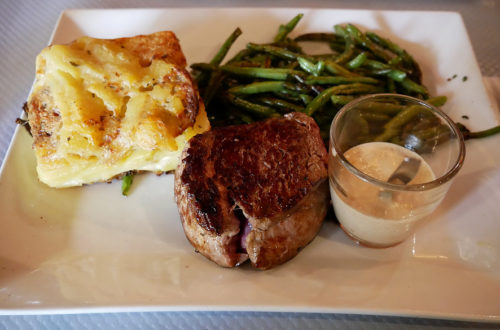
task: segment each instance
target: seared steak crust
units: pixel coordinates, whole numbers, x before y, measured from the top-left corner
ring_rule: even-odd
[[[176,172],[175,193],[185,232],[191,242],[201,253],[224,266],[234,266],[247,258],[246,253],[238,247],[241,236],[240,219],[242,215],[249,221],[252,230],[243,243],[244,247],[251,247],[253,252],[249,252],[252,263],[259,268],[269,268],[294,256],[299,248],[305,246],[315,235],[326,213],[328,203],[327,174],[327,153],[316,124],[310,117],[299,113],[293,113],[281,118],[275,118],[253,124],[219,128],[193,137],[183,152],[181,163]],[[224,257],[214,255],[222,248],[211,246],[222,241],[232,246],[226,248]],[[316,223],[312,226],[306,218],[310,214]],[[266,252],[270,250],[267,261],[262,261]],[[292,241],[298,242],[298,246],[291,249]],[[268,234],[262,232],[272,228]],[[279,240],[269,245],[274,240]]]

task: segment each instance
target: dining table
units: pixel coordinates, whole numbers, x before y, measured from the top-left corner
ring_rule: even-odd
[[[292,291],[297,290],[296,296],[303,295],[306,302],[312,302],[313,308],[294,303],[287,304],[285,299],[292,299],[292,294],[262,294],[263,306],[255,305],[255,297],[249,293],[249,303],[245,304],[245,295],[239,296],[243,304],[239,304],[237,299],[230,299],[226,305],[217,301],[217,293],[209,292],[215,296],[214,304],[205,304],[210,298],[202,297],[202,303],[197,303],[195,298],[190,299],[186,296],[179,305],[171,302],[162,307],[158,300],[149,305],[142,300],[138,305],[128,302],[122,305],[114,303],[106,304],[104,308],[97,308],[88,302],[95,298],[91,293],[85,296],[84,292],[88,289],[84,285],[99,285],[92,281],[87,282],[83,279],[77,279],[82,286],[81,295],[85,301],[70,308],[59,308],[57,301],[67,301],[58,297],[62,295],[62,291],[67,289],[70,295],[75,292],[68,289],[69,284],[61,282],[59,287],[51,280],[47,280],[39,285],[47,285],[47,289],[36,288],[35,282],[28,282],[34,286],[21,288],[20,280],[14,278],[18,273],[6,271],[12,265],[9,260],[9,250],[0,243],[0,329],[182,329],[338,329],[463,329],[467,328],[488,329],[500,328],[500,266],[499,262],[500,254],[500,233],[498,225],[492,225],[494,229],[488,234],[489,238],[497,236],[497,242],[488,241],[490,245],[489,250],[488,264],[468,260],[475,268],[467,273],[473,280],[475,276],[483,276],[485,271],[487,279],[481,287],[484,292],[484,298],[478,297],[470,290],[464,289],[463,299],[467,300],[471,295],[471,304],[483,304],[488,307],[487,312],[481,314],[480,308],[473,308],[474,313],[456,313],[450,306],[450,313],[446,312],[447,304],[453,305],[457,302],[452,300],[462,296],[450,294],[450,301],[442,300],[442,314],[437,306],[435,313],[428,313],[420,307],[412,310],[411,302],[399,309],[382,308],[378,309],[373,306],[360,304],[358,309],[354,299],[344,306],[341,300],[336,304],[322,306],[321,302],[314,304],[315,294],[324,298],[320,290],[330,290],[332,295],[337,294],[342,295],[342,288],[335,287],[335,281],[340,284],[338,277],[332,277],[332,282],[327,284],[320,282],[318,273],[322,271],[326,274],[321,261],[313,260],[308,246],[304,251],[305,255],[312,258],[304,263],[310,267],[319,267],[316,271],[311,270],[300,272],[301,278],[282,276],[282,280],[270,279],[265,279],[263,274],[253,285],[254,290],[261,290],[257,286],[271,283],[284,291]],[[419,17],[434,14],[449,18],[460,26],[462,20],[467,34],[462,35],[464,49],[470,44],[472,51],[468,58],[467,48],[463,54],[459,53],[449,54],[450,61],[454,61],[458,77],[449,76],[441,77],[441,83],[445,84],[447,79],[458,85],[467,83],[467,74],[460,69],[471,65],[472,70],[477,70],[480,79],[474,82],[480,91],[485,91],[484,101],[491,105],[489,118],[493,118],[491,126],[500,124],[500,2],[493,0],[403,0],[398,1],[384,0],[279,0],[256,0],[252,1],[238,0],[141,0],[55,0],[47,1],[25,0],[1,0],[0,5],[0,160],[3,172],[0,181],[0,190],[8,179],[7,175],[13,171],[13,166],[7,166],[9,158],[15,158],[15,147],[10,147],[18,127],[16,119],[23,116],[23,105],[27,100],[35,75],[35,60],[39,52],[50,43],[52,37],[67,41],[64,34],[69,32],[61,30],[61,24],[66,24],[60,17],[74,17],[74,24],[67,24],[62,29],[87,29],[99,33],[99,27],[93,29],[92,22],[83,28],[79,24],[79,19],[97,13],[101,10],[116,10],[117,16],[124,12],[130,13],[139,10],[147,10],[147,15],[157,10],[166,13],[170,10],[175,11],[175,16],[179,16],[183,13],[201,13],[190,17],[176,17],[175,24],[182,26],[182,30],[189,38],[193,38],[197,34],[201,34],[203,29],[210,29],[210,26],[203,26],[204,18],[212,13],[219,13],[225,10],[230,13],[234,11],[244,21],[244,11],[263,13],[267,10],[276,11],[294,9],[304,9],[321,17],[321,11],[326,10],[377,12],[390,12],[393,16],[409,14],[410,20]],[[240,286],[245,290],[250,290],[243,281],[252,281],[251,276],[252,269],[245,268],[238,275],[227,275],[236,282],[227,285],[234,285],[234,297],[238,298]],[[217,272],[215,265],[203,264],[202,270],[207,271],[207,282],[196,284],[197,290],[209,289],[210,285],[221,285],[222,277],[211,276]],[[488,187],[490,201],[488,205],[498,205],[500,199],[499,170],[493,174],[497,181]],[[426,33],[438,35],[442,29],[449,33],[446,38],[452,39],[458,36],[460,31],[453,32],[446,28],[446,22],[442,26],[436,25]],[[407,290],[414,295],[411,299],[420,299],[419,294],[426,295],[426,301],[432,301],[433,290]],[[360,272],[366,271],[361,267],[349,261],[347,257],[334,259],[339,263],[337,267],[341,268],[344,261],[351,268],[357,267]],[[40,308],[36,305],[45,299],[52,301],[50,297],[40,298],[42,290],[44,295],[54,295],[54,304],[48,304],[48,308]],[[5,200],[17,191],[15,188],[3,189],[0,199]],[[500,168],[499,156],[495,156],[489,162],[489,169]],[[33,304],[16,304],[15,299],[26,301],[30,299],[30,292],[36,292],[37,297],[33,297]],[[440,237],[430,234],[425,238],[429,240],[429,250],[437,245],[432,240]],[[467,123],[467,117],[473,117],[473,112],[454,114]],[[128,34],[132,33],[134,22],[131,18],[124,31]],[[476,61],[478,65],[460,62],[462,56]],[[382,267],[372,259],[368,271]],[[300,279],[309,286],[310,292],[300,289]],[[147,276],[154,281],[158,280],[152,270],[148,270]],[[500,212],[496,211],[496,216],[484,213],[484,217],[500,219]],[[151,292],[154,296],[154,285],[161,285],[155,282],[143,292]],[[110,280],[108,284],[111,291],[120,287]],[[32,272],[31,278],[35,278],[37,269],[26,269],[25,273]],[[384,285],[390,286],[390,280],[377,277],[374,281],[386,281]],[[382,299],[383,293],[374,290],[373,295],[380,295],[373,299]],[[7,221],[6,217],[0,217],[0,228],[4,228],[1,223]],[[143,299],[139,294],[141,287],[136,290],[130,291]],[[165,290],[164,295],[181,293]],[[273,34],[276,27],[269,27],[269,35]],[[121,299],[128,300],[127,293],[122,293]],[[207,56],[198,54],[198,58],[209,60]],[[400,21],[396,19],[401,26],[405,26],[404,18]],[[357,250],[355,257],[362,258],[361,252]],[[460,256],[465,259],[467,257],[461,249]],[[144,283],[140,279],[134,278],[135,283]],[[221,36],[210,40],[222,40],[225,36]],[[321,242],[315,243],[315,247],[326,244]],[[413,281],[419,281],[418,276],[412,276]],[[398,306],[393,302],[389,302],[387,306]],[[26,245],[31,239],[36,242],[37,238],[26,239]],[[133,260],[141,265],[146,261]],[[21,179],[17,184],[22,185],[26,183]],[[230,32],[233,27],[227,26],[226,31]],[[453,276],[453,272],[447,270],[446,274]],[[188,49],[189,54],[195,54],[194,50]],[[23,166],[21,162],[16,162],[15,166]],[[213,53],[217,46],[207,51]],[[396,254],[392,253],[390,258],[397,258]],[[491,285],[491,291],[487,290],[486,285]],[[203,277],[197,277],[197,281],[203,281]],[[181,23],[189,25],[189,29],[184,27]],[[432,223],[431,227],[442,228]],[[389,294],[383,299],[392,299]],[[478,104],[471,100],[471,106]],[[444,251],[440,258],[446,258]],[[190,256],[190,258],[202,258],[199,256]],[[59,30],[54,33],[59,22]],[[156,228],[160,234],[164,230]],[[292,264],[292,269],[296,269],[296,264]],[[485,270],[480,275],[478,269]],[[112,240],[114,235],[110,235],[108,239]],[[349,244],[347,239],[342,244]],[[456,265],[458,274],[461,270]],[[454,198],[460,202],[461,197]],[[475,216],[483,214],[478,211]],[[57,226],[51,223],[47,220],[47,224]],[[415,13],[422,16],[411,16]],[[478,144],[484,141],[473,141]],[[447,281],[442,279],[443,286]],[[154,253],[162,253],[156,249]],[[180,274],[188,274],[186,270]],[[64,12],[70,14],[61,16]],[[268,17],[262,17],[263,22]],[[324,250],[321,255],[327,255]],[[250,34],[250,30],[243,33]],[[496,144],[489,142],[489,146]],[[237,23],[238,19],[231,21]],[[17,285],[16,290],[11,289]],[[421,28],[426,28],[424,23]],[[467,183],[462,183],[461,188]],[[139,234],[143,233],[138,228]],[[441,275],[436,273],[436,278]],[[255,15],[257,21],[259,15]],[[177,281],[183,281],[182,277]],[[269,300],[267,305],[265,299]],[[180,38],[182,44],[182,34]],[[487,138],[484,143],[488,143]],[[453,278],[448,281],[453,282]],[[353,290],[353,294],[358,294]]]

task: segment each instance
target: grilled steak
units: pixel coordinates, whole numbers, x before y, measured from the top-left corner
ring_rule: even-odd
[[[216,128],[211,131],[193,137],[188,143],[182,154],[175,176],[175,195],[185,234],[197,251],[221,266],[230,267],[236,266],[249,259],[255,268],[268,269],[292,258],[315,237],[326,214],[329,203],[327,176],[327,153],[316,124],[312,118],[300,113],[293,113],[281,118],[274,118],[253,124]]]

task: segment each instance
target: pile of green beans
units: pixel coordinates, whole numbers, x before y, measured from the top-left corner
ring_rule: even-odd
[[[318,124],[323,138],[327,141],[330,123],[339,109],[347,103],[362,95],[378,93],[394,93],[408,95],[429,101],[440,107],[446,101],[445,97],[430,98],[428,91],[421,83],[421,72],[418,64],[410,54],[393,42],[373,32],[364,33],[353,24],[335,25],[332,32],[308,33],[291,38],[290,34],[303,16],[298,14],[286,24],[281,25],[272,42],[264,44],[249,43],[233,57],[222,64],[230,48],[242,32],[239,28],[235,29],[209,63],[196,63],[191,65],[212,126],[222,126],[249,123],[271,117],[276,117],[291,112],[302,112],[314,118]],[[331,51],[326,54],[308,54],[303,51],[300,42],[318,42],[327,44]],[[394,121],[398,113],[371,113],[370,116],[384,122]],[[389,139],[396,139],[399,130],[392,130]]]

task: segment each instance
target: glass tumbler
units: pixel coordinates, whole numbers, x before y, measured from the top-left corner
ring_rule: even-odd
[[[463,136],[451,119],[439,109],[417,98],[395,94],[375,94],[359,98],[347,104],[336,115],[330,127],[329,161],[329,173],[330,189],[334,211],[342,229],[357,242],[370,247],[388,247],[402,242],[412,234],[417,223],[433,212],[445,196],[454,178],[464,162],[465,150]]]

